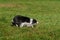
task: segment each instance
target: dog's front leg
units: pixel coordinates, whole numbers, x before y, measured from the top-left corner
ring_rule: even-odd
[[[33,29],[33,24],[32,27]]]
[[[21,23],[20,27],[22,28],[24,25],[24,23]]]

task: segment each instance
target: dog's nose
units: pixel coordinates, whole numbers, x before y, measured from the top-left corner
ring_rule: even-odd
[[[38,25],[38,22],[37,23]]]

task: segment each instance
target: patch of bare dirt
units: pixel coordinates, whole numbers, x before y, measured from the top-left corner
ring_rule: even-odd
[[[20,8],[25,7],[24,5],[16,4],[0,4],[0,7],[22,7]]]

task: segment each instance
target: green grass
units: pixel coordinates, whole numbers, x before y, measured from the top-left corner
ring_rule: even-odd
[[[0,40],[60,40],[60,1],[58,0],[59,1],[56,0],[54,1],[52,0],[53,1],[49,0],[44,1],[42,0],[8,0],[10,1],[7,0],[3,1],[5,0],[0,0]],[[16,15],[18,15],[29,16],[27,17],[38,19],[36,20],[40,23],[35,27],[33,28],[29,28],[25,27],[21,28],[13,26],[11,26],[11,22],[12,18]]]

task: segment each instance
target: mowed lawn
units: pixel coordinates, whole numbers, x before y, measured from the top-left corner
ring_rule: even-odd
[[[48,1],[34,0],[0,0],[0,40],[60,40],[60,1]],[[23,27],[23,28],[12,26],[11,27],[11,22],[12,18],[16,15],[20,15],[27,16],[28,17],[38,19],[36,20],[40,23],[38,24],[37,25],[37,26],[33,28]]]

